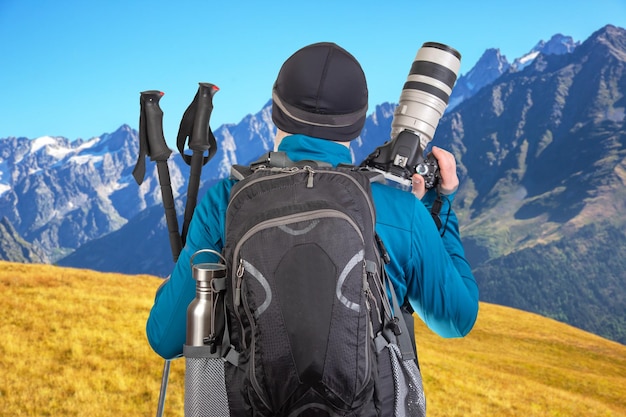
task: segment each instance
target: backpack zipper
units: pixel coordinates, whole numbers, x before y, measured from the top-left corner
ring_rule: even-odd
[[[241,302],[241,288],[243,277],[244,271],[245,271],[243,263],[243,259],[239,259],[238,266],[236,272],[236,277],[237,277],[235,290],[234,295],[234,305],[238,308]]]
[[[373,204],[366,191],[363,187],[354,177],[339,170],[315,170],[310,166],[307,165],[302,168],[297,167],[285,168],[280,169],[278,174],[268,175],[258,178],[252,180],[246,184],[231,196],[228,206],[230,209],[230,202],[234,201],[238,194],[248,187],[256,183],[264,180],[290,176],[301,173],[303,171],[308,172],[307,183],[307,188],[313,188],[313,174],[336,174],[347,178],[354,183],[361,192],[366,198],[372,221],[372,224],[375,225],[376,218]],[[257,171],[275,171],[276,169],[269,168],[262,166],[257,169]]]
[[[250,376],[250,380],[259,398],[268,410],[273,411],[263,393],[264,392],[259,383],[254,372],[255,366],[255,357],[254,352],[256,339],[254,335],[257,326],[253,320],[253,315],[247,303],[242,303],[242,293],[243,278],[245,271],[245,267],[243,258],[239,258],[236,274],[237,279],[236,281],[235,298],[234,302],[236,307],[235,312],[239,322],[242,336],[242,343],[245,350],[247,345],[244,331],[244,327],[241,318],[238,307],[242,304],[250,325],[251,339],[250,354],[249,358],[250,364],[248,367],[248,372]]]
[[[366,304],[368,308],[368,312],[371,313],[371,303],[372,305],[373,303],[376,313],[379,323],[377,324],[382,325],[380,308],[376,299],[373,293],[369,284],[369,279],[371,275],[374,280],[375,278],[371,273],[366,273],[366,276],[364,284],[366,297]],[[372,338],[376,337],[373,332],[373,322],[371,332]],[[370,322],[371,320],[371,314],[370,315]]]
[[[251,180],[241,188],[231,195],[229,201],[227,212],[230,207],[231,202],[235,200],[235,199],[243,190],[252,185],[270,178],[274,178],[287,177],[294,174],[299,172],[301,168],[294,167],[292,168],[286,168],[280,169],[280,172],[258,178],[253,179]],[[275,168],[268,168],[261,165],[255,172],[259,171],[270,172],[275,171]]]

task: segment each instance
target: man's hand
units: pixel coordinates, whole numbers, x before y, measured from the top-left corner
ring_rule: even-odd
[[[438,163],[441,179],[438,186],[441,193],[445,195],[450,194],[456,191],[459,185],[459,181],[456,170],[456,162],[453,154],[439,147],[433,146],[432,151],[433,156],[436,158]],[[426,191],[423,177],[418,174],[414,174],[412,178],[412,192],[416,197],[420,199],[425,195]]]

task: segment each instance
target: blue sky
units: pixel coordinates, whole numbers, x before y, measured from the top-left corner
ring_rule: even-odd
[[[215,96],[211,127],[215,129],[225,123],[237,123],[248,114],[255,113],[269,100],[272,84],[283,61],[302,46],[319,41],[333,41],[346,48],[362,63],[369,85],[371,114],[376,104],[397,101],[411,63],[421,45],[428,41],[446,43],[462,53],[461,74],[468,72],[487,48],[498,48],[511,61],[529,51],[538,42],[559,33],[584,41],[595,31],[609,23],[626,29],[626,0],[527,0],[514,2],[498,0],[419,0],[353,1],[349,0],[283,1],[171,1],[96,0],[90,1],[0,0],[0,138],[19,136],[34,138],[45,135],[87,139],[113,131],[125,123],[138,129],[140,91],[156,89],[166,92],[160,103],[164,113],[165,137],[173,148],[181,117],[198,89],[198,82],[212,82],[221,88]]]

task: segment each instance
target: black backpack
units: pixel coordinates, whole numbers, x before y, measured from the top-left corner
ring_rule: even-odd
[[[227,339],[231,345],[225,370],[230,414],[236,416],[366,416],[424,415],[424,399],[413,346],[396,300],[392,314],[386,291],[395,296],[389,280],[385,278],[382,256],[387,255],[375,233],[375,212],[370,189],[373,173],[352,167],[334,168],[310,161],[291,163],[283,153],[272,152],[252,167],[234,166],[231,175],[240,181],[233,186],[226,215],[224,255],[229,273],[226,280]]]

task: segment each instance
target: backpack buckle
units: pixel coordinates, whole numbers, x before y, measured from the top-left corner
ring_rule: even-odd
[[[399,325],[399,318],[394,316],[391,320],[387,325],[386,327],[391,330],[394,334],[396,336],[402,335],[402,331]]]

